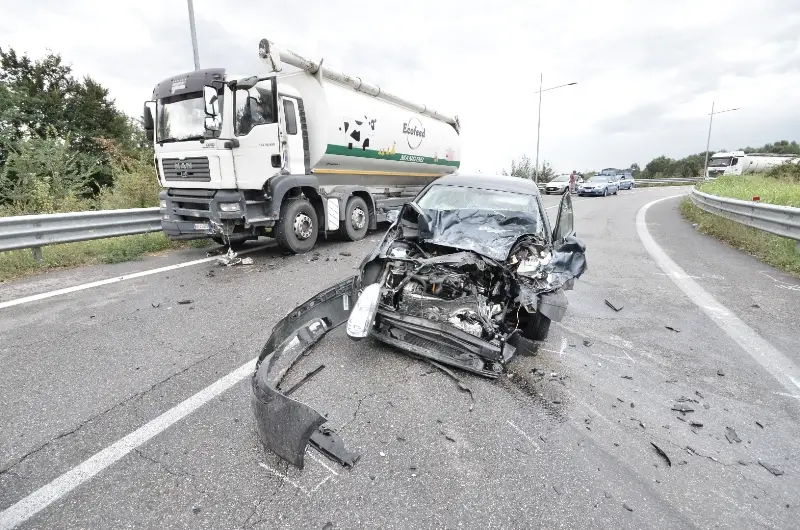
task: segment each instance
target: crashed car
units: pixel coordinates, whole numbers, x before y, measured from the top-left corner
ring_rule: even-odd
[[[535,341],[546,340],[551,321],[561,321],[567,308],[565,292],[586,269],[585,246],[574,234],[570,194],[564,194],[552,233],[542,206],[537,186],[528,180],[510,177],[474,177],[458,175],[443,177],[426,187],[413,202],[405,205],[377,248],[362,263],[360,280],[363,290],[348,320],[347,334],[356,341],[369,335],[409,353],[489,377],[498,377],[504,365],[517,353],[535,351]]]
[[[556,219],[555,229],[551,230],[535,183],[518,177],[450,176],[433,181],[397,213],[383,239],[361,264],[359,274],[346,279],[310,298],[279,321],[261,352],[251,382],[251,399],[259,438],[267,448],[294,466],[303,467],[305,453],[309,444],[342,466],[353,466],[360,456],[346,449],[344,442],[327,424],[327,417],[290,396],[298,386],[315,375],[312,371],[289,389],[281,388],[282,380],[297,360],[332,329],[346,322],[347,335],[356,341],[371,336],[412,355],[490,377],[498,377],[506,363],[517,354],[535,350],[536,341],[546,339],[551,320],[560,321],[567,309],[566,291],[586,269],[585,246],[574,234],[571,195],[563,195]]]

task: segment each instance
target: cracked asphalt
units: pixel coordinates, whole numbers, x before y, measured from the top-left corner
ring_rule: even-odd
[[[304,470],[295,469],[264,450],[256,439],[248,377],[24,522],[20,528],[326,528],[529,528],[796,528],[800,495],[800,403],[678,289],[650,257],[638,238],[634,218],[644,203],[686,192],[685,188],[638,189],[607,198],[575,198],[576,228],[587,245],[589,269],[571,293],[568,314],[535,356],[516,358],[496,382],[459,372],[475,400],[438,369],[371,340],[352,343],[340,328],[331,332],[290,372],[285,387],[323,363],[326,367],[292,396],[322,412],[361,460],[350,471],[309,449]],[[253,252],[254,265],[227,268],[205,263],[0,310],[0,511],[5,509],[255,357],[280,317],[321,289],[349,276],[381,234],[372,232],[362,243],[322,242],[314,255],[284,257],[274,247]],[[667,254],[713,296],[794,363],[800,363],[800,335],[797,331],[800,282],[697,232],[679,216],[677,197],[652,206],[646,216],[651,235]],[[204,251],[190,250],[123,264],[58,272],[0,286],[0,301],[204,257]],[[605,305],[606,298],[624,309],[617,313]],[[544,197],[547,207],[556,205],[559,197]]]

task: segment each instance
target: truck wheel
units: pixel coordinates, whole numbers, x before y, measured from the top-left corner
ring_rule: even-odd
[[[345,240],[352,241],[357,241],[363,239],[367,233],[369,216],[367,205],[363,198],[357,196],[353,196],[348,199],[346,209],[344,221],[340,227],[340,234]]]
[[[549,333],[549,329],[551,322],[551,320],[540,313],[536,313],[535,315],[529,323],[525,332],[525,336],[529,339],[538,341],[542,341],[546,340]]]
[[[318,222],[316,213],[312,205],[306,199],[294,198],[286,201],[281,207],[280,216],[275,232],[275,240],[281,248],[287,251],[298,254],[307,252],[314,247],[318,234]]]

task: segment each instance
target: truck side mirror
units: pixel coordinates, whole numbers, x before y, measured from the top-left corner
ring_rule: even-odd
[[[143,126],[146,131],[152,131],[154,128],[154,123],[153,110],[154,102],[150,101],[144,102],[143,115]]]
[[[220,114],[219,109],[219,101],[217,91],[214,87],[206,85],[203,90],[205,109],[206,116],[214,118]]]
[[[218,118],[216,117],[207,116],[204,121],[204,126],[205,130],[213,133],[221,129],[221,124]]]

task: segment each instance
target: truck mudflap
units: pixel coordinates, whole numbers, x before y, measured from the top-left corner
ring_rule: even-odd
[[[321,292],[297,307],[274,326],[272,333],[262,350],[251,381],[252,389],[251,402],[254,412],[259,438],[266,448],[297,467],[303,468],[306,448],[310,444],[324,454],[345,466],[353,466],[360,456],[346,450],[340,437],[331,429],[324,425],[327,419],[312,408],[289,397],[281,391],[280,385],[286,374],[299,358],[304,355],[329,331],[346,322],[358,295],[359,279],[353,276]]]

